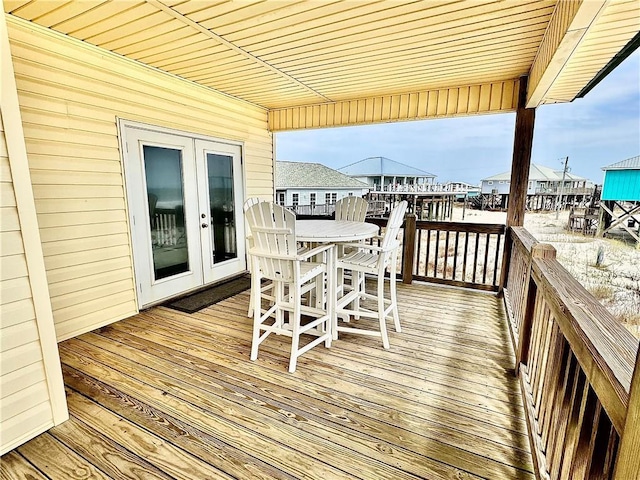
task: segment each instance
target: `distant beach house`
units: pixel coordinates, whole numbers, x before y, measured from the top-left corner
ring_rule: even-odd
[[[640,156],[636,156],[601,168],[605,171],[604,177],[602,194],[601,196],[602,200],[627,201],[640,202]]]
[[[283,161],[277,161],[275,173],[276,203],[293,208],[297,211],[310,210],[309,213],[317,213],[318,207],[322,210],[326,210],[323,206],[334,205],[338,199],[349,196],[365,196],[369,190],[369,185],[321,164],[315,163]],[[303,209],[297,207],[309,206],[311,208]]]
[[[531,163],[527,189],[527,195],[556,195],[560,193],[563,175],[563,171]],[[511,173],[506,172],[488,177],[482,180],[481,187],[481,194],[505,195],[509,194]],[[567,172],[565,176],[564,188],[563,192],[565,195],[574,194],[582,194],[591,193],[594,186],[593,182],[583,177]]]
[[[600,204],[602,221],[599,227],[600,234],[605,235],[618,225],[633,237],[640,247],[640,156],[635,156],[602,168],[605,172]]]
[[[442,186],[444,191],[465,194],[472,196],[478,195],[480,192],[480,186],[474,185],[464,182],[455,182],[451,181],[443,184]]]
[[[377,191],[405,190],[412,187],[417,190],[422,189],[427,185],[433,184],[436,175],[430,173],[408,165],[403,164],[385,157],[370,157],[337,169],[342,173],[367,184],[372,190]]]

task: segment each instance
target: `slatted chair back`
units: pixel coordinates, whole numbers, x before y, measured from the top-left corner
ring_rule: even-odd
[[[261,199],[257,197],[250,197],[245,200],[245,201],[243,205],[243,211],[246,213],[249,208],[254,205],[260,203]]]
[[[349,196],[337,201],[335,205],[335,220],[344,220],[360,222],[364,222],[368,208],[368,203],[363,197]]]
[[[252,255],[258,259],[261,276],[268,279],[286,282],[294,282],[299,272],[296,267],[297,246],[295,232],[295,214],[283,207],[270,202],[260,202],[248,208],[246,216],[251,232],[253,244]]]
[[[273,301],[273,297],[270,293],[273,287],[271,282],[265,282],[260,289],[261,298],[265,299],[270,302]],[[249,208],[257,204],[262,200],[258,197],[248,197],[243,204],[243,209],[246,219],[246,214]],[[252,287],[251,294],[247,314],[249,317],[253,317],[254,298],[255,293]],[[247,241],[249,249],[250,250],[254,248],[254,241],[249,229],[247,232]],[[248,268],[251,273],[253,262],[249,262],[249,266]]]
[[[385,250],[391,247],[397,240],[398,233],[403,223],[407,207],[407,201],[401,201],[391,210],[382,241],[380,246]]]

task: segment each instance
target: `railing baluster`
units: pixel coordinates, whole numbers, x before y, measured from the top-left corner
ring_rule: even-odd
[[[486,279],[488,266],[489,251],[490,243],[490,234],[487,233],[485,237],[485,252],[484,257],[483,268],[482,283],[486,283]]]
[[[552,423],[553,415],[565,381],[565,375],[569,367],[569,363],[571,358],[571,352],[567,345],[566,341],[562,341],[562,355],[561,360],[555,371],[550,381],[549,392],[544,410],[544,415],[540,421],[542,433],[541,438],[543,445],[548,445],[549,437],[554,428],[554,424]]]
[[[550,311],[546,303],[543,302],[543,310],[540,322],[536,348],[536,360],[534,364],[534,371],[531,379],[534,404],[538,410],[540,405],[539,401],[541,392],[541,379],[544,373],[548,352],[546,347],[549,342],[549,339],[552,321]]]
[[[576,459],[575,455],[577,450],[581,431],[584,425],[585,415],[593,414],[594,401],[590,394],[590,385],[586,380],[586,376],[580,375],[584,380],[580,388],[576,393],[576,396],[571,406],[570,415],[568,421],[567,435],[564,443],[562,447],[564,451],[562,457],[559,475],[560,478],[569,479],[572,466]]]
[[[559,413],[557,421],[554,424],[555,435],[549,451],[547,454],[547,459],[549,463],[549,473],[552,478],[558,478],[558,474],[561,466],[561,461],[564,454],[564,445],[567,433],[569,417],[570,412],[578,394],[583,385],[584,377],[580,369],[577,365],[577,361],[572,362],[573,370],[573,375],[567,379],[568,381],[562,398],[562,402],[559,407]],[[551,460],[548,459],[551,455]]]
[[[548,415],[549,405],[547,401],[548,397],[552,394],[552,390],[554,386],[554,379],[560,358],[558,358],[558,351],[562,349],[563,338],[556,324],[552,322],[551,327],[551,333],[549,345],[549,354],[547,358],[547,365],[542,382],[541,394],[539,402],[538,415],[538,421],[541,427],[543,437],[545,433],[545,419],[548,419]]]
[[[453,269],[452,280],[455,280],[456,278],[457,264],[458,254],[459,236],[460,232],[456,231],[455,234],[454,252],[453,263]],[[494,282],[495,284],[495,279]]]
[[[614,469],[616,466],[616,457],[617,457],[620,438],[613,425],[611,425],[604,431],[606,432],[607,444],[605,449],[606,455],[605,455],[602,463],[601,476],[594,475],[590,478],[613,478],[614,474]],[[626,474],[623,473],[617,478],[624,479]],[[637,463],[637,452],[636,450],[635,455]],[[606,421],[609,421],[608,417]]]
[[[495,285],[497,281],[498,265],[499,265],[500,253],[502,242],[502,236],[499,232],[497,235],[495,253],[494,267],[492,283]]]
[[[540,349],[542,350],[538,354],[540,357],[540,361],[534,382],[535,382],[534,399],[535,405],[540,409],[543,386],[543,380],[545,377],[549,359],[549,353],[553,330],[554,321],[550,311],[545,304],[545,319],[543,327]]]
[[[466,282],[467,280],[466,276],[467,268],[468,251],[469,235],[469,231],[465,232],[465,241],[463,257],[463,265],[462,276],[462,280]]]
[[[448,255],[449,242],[450,232],[446,231],[445,241],[444,254],[443,273],[443,277],[441,278],[447,279]]]
[[[439,246],[440,230],[436,231],[436,238],[434,256],[434,262],[433,277],[438,278],[437,271],[439,252]]]
[[[417,235],[416,257],[415,275],[420,275],[420,262],[422,246],[422,230],[418,228]]]
[[[569,466],[563,461],[563,475],[565,478],[578,479],[585,479],[590,460],[594,453],[591,440],[595,433],[598,429],[601,410],[601,406],[597,397],[587,382],[587,388],[586,399],[583,399],[584,407],[580,413],[578,434],[572,454],[572,461]]]
[[[477,264],[478,260],[479,242],[480,233],[476,233],[475,236],[475,246],[474,250],[473,269],[472,282],[475,283],[476,281]]]
[[[546,322],[546,307],[541,296],[537,296],[535,306],[533,317],[531,335],[531,345],[529,355],[530,360],[528,363],[528,372],[532,389],[534,388],[540,356],[540,347],[543,328]]]
[[[428,276],[429,264],[430,260],[431,240],[431,230],[427,230],[426,254],[425,261],[425,277]]]

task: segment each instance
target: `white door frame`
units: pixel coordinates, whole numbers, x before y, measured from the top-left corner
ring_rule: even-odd
[[[135,282],[139,308],[143,308],[246,270],[246,258],[242,209],[245,188],[244,153],[243,143],[120,119],[117,119],[125,180],[125,188],[130,228]],[[150,249],[151,243],[143,164],[131,162],[143,162],[140,151],[133,157],[131,139],[142,135],[146,144],[171,148],[180,148],[183,152],[183,183],[190,182],[193,188],[185,188],[185,227],[188,233],[189,271],[165,279],[155,280],[153,268],[153,259]],[[202,188],[208,182],[198,181],[198,175],[206,174],[206,165],[198,165],[199,156],[195,150],[196,141],[203,141],[207,148],[215,144],[215,148],[206,149],[215,153],[239,155],[239,172],[234,171],[234,191],[235,197],[237,258],[214,265],[205,276],[202,265],[210,255],[206,255],[206,250],[211,251],[206,239],[211,237],[207,229],[201,228],[200,207],[210,194]],[[129,139],[126,131],[130,131]]]

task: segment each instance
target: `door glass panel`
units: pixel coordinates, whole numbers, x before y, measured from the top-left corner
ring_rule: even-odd
[[[213,247],[212,258],[214,264],[231,259],[237,258],[234,192],[233,177],[233,156],[207,153],[207,164],[211,225],[210,233]]]
[[[144,158],[152,249],[154,274],[156,280],[189,271],[187,236],[185,225],[184,200],[182,169],[182,150],[160,147],[144,146]]]

